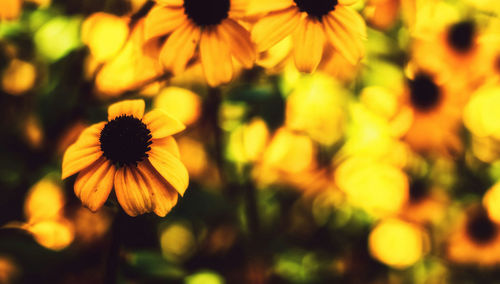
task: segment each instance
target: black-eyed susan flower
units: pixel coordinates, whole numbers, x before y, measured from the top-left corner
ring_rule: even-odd
[[[141,100],[128,100],[113,104],[108,109],[108,122],[102,122],[92,125],[84,130],[76,142],[67,149],[63,157],[62,174],[63,179],[79,172],[74,187],[75,193],[85,206],[94,211],[98,210],[106,201],[113,187],[118,201],[126,213],[132,216],[154,211],[158,216],[165,216],[177,202],[178,194],[183,195],[188,185],[188,174],[186,169],[179,159],[179,152],[176,142],[172,135],[185,129],[183,124],[163,111],[159,110],[153,110],[144,115],[145,103]]]
[[[448,243],[447,254],[450,260],[458,263],[469,264],[475,264],[483,266],[490,266],[500,263],[500,227],[492,221],[484,208],[472,208],[460,219],[456,230],[450,237]]]
[[[252,38],[255,42],[259,52],[265,51],[289,35],[293,35],[293,52],[295,64],[300,71],[311,72],[316,69],[322,58],[325,45],[330,45],[341,54],[352,64],[356,64],[364,54],[363,38],[366,38],[365,22],[358,13],[346,6],[353,4],[356,0],[292,0],[270,1],[254,0],[249,8],[249,13],[263,13],[264,15],[254,26],[252,30]]]
[[[254,63],[256,56],[255,49],[250,39],[250,34],[236,19],[242,16],[247,2],[243,0],[221,0],[213,1],[191,0],[157,0],[156,5],[146,17],[146,26],[145,35],[147,40],[169,35],[162,46],[159,58],[165,69],[175,74],[181,73],[198,49],[205,77],[209,85],[213,86],[229,82],[233,75],[234,68],[232,60],[233,56],[237,60],[246,68],[250,68]]]

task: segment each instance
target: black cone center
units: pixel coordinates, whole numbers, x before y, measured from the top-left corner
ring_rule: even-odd
[[[473,22],[469,21],[463,21],[465,22],[460,22],[451,26],[448,31],[447,38],[448,44],[455,50],[459,52],[465,52],[469,51],[472,47],[474,43],[475,33],[475,26]]]
[[[439,87],[435,83],[432,77],[426,74],[421,73],[416,75],[414,79],[409,81],[410,95],[410,99],[413,106],[422,111],[426,111],[431,109],[435,107],[440,101],[441,94]]]
[[[314,17],[320,19],[331,11],[335,9],[335,7],[338,3],[338,1],[336,0],[294,0],[294,1],[298,7],[301,12],[306,12],[309,16]]]
[[[150,150],[151,140],[152,136],[150,131],[142,121],[132,116],[124,115],[115,118],[107,123],[101,132],[99,139],[103,153],[106,158],[119,166],[136,164],[148,156],[147,152]]]
[[[477,213],[469,219],[466,227],[467,233],[475,242],[480,243],[486,243],[490,241],[495,237],[497,233],[497,229],[494,223],[488,218],[487,213],[482,210],[481,212]]]
[[[184,4],[185,14],[199,26],[207,26],[216,25],[222,22],[226,18],[228,17],[228,13],[230,8],[230,0],[184,0]]]
[[[425,198],[428,194],[429,192],[429,188],[427,184],[424,180],[418,179],[417,179],[410,184],[409,191],[409,196],[410,202],[415,203],[420,201]]]

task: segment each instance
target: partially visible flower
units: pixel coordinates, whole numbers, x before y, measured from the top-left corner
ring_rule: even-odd
[[[233,78],[234,69],[232,58],[236,59],[246,68],[252,67],[256,57],[255,49],[250,39],[250,33],[236,20],[242,16],[246,7],[246,0],[222,0],[214,1],[192,0],[157,0],[156,5],[146,17],[146,23],[145,38],[149,40],[167,35],[168,37],[163,44],[159,55],[159,59],[165,69],[175,74],[183,72],[187,64],[194,56],[198,49],[205,77],[209,85],[214,86],[228,82]]]
[[[256,42],[259,53],[265,51],[282,40],[289,35],[293,35],[293,52],[295,64],[300,71],[307,72],[312,72],[316,69],[323,57],[325,45],[330,45],[352,64],[356,64],[364,54],[363,40],[366,36],[365,22],[359,14],[346,6],[352,5],[356,0],[332,0],[320,1],[290,0],[272,1],[255,0],[250,2],[249,13],[263,14],[262,18],[255,24],[252,30],[252,39]]]
[[[448,241],[447,254],[450,260],[457,263],[470,264],[474,264],[484,266],[492,266],[500,263],[500,227],[489,218],[484,208],[471,208],[459,221],[456,230],[453,232]]]
[[[9,20],[16,19],[20,15],[22,8],[22,0],[3,0],[0,4],[0,20]]]
[[[101,122],[90,126],[82,133],[76,142],[67,149],[63,157],[62,172],[63,179],[79,172],[75,184],[75,193],[85,206],[94,211],[98,210],[106,201],[111,191],[114,187],[118,201],[126,213],[132,216],[154,211],[158,216],[165,216],[177,202],[178,194],[183,195],[188,185],[188,172],[180,160],[178,147],[172,135],[181,131],[185,128],[183,124],[163,111],[159,110],[154,110],[144,115],[145,103],[141,100],[128,100],[113,104],[108,109],[108,122]]]
[[[37,75],[36,68],[32,63],[17,59],[12,59],[9,64],[6,70],[3,71],[2,78],[2,89],[7,93],[14,95],[20,95],[30,90],[35,84]]]

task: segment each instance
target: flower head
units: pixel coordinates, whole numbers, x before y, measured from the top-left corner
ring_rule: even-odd
[[[361,16],[347,6],[353,4],[356,0],[290,0],[270,1],[254,0],[249,8],[250,13],[263,13],[264,17],[256,23],[252,30],[252,38],[257,45],[258,51],[265,51],[289,35],[293,36],[294,45],[293,52],[296,67],[302,72],[313,72],[317,67],[323,56],[325,46],[331,46],[352,64],[356,64],[364,54],[364,48],[362,40],[366,37],[366,28],[365,23]]]
[[[186,169],[180,161],[178,147],[172,135],[181,131],[185,128],[183,124],[162,110],[154,110],[144,115],[145,103],[141,100],[128,100],[112,104],[108,110],[108,121],[95,124],[84,130],[76,142],[67,149],[63,157],[62,174],[63,179],[79,172],[75,184],[75,193],[85,206],[94,211],[98,210],[106,201],[113,187],[118,201],[126,213],[132,216],[154,211],[158,216],[165,216],[177,202],[178,194],[183,195],[188,185],[188,174]]]
[[[246,68],[250,68],[256,58],[255,50],[250,38],[250,33],[235,19],[242,15],[246,1],[242,0],[214,0],[210,1],[200,0],[156,0],[157,4],[146,17],[145,35],[147,40],[169,35],[162,46],[159,58],[165,69],[177,75],[185,69],[187,64],[194,56],[197,49],[199,48],[200,57],[206,79],[209,85],[214,86],[229,82],[233,75],[233,69],[232,56]]]

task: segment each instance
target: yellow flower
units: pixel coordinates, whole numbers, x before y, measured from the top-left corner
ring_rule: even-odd
[[[500,264],[500,228],[488,216],[487,212],[482,208],[471,208],[466,215],[461,218],[456,230],[449,239],[447,253],[449,258],[453,261],[458,263],[473,264],[477,264],[483,266],[490,266]]]
[[[352,64],[356,64],[364,54],[363,40],[366,36],[366,24],[359,14],[346,6],[353,4],[356,0],[283,0],[275,1],[253,0],[249,8],[249,13],[263,13],[264,17],[255,24],[252,30],[252,38],[255,42],[259,52],[265,51],[289,35],[293,35],[293,54],[296,67],[302,72],[313,72],[317,67],[323,56],[324,47],[330,45]]]
[[[159,58],[165,69],[177,75],[185,69],[187,64],[193,57],[198,48],[205,77],[209,85],[214,86],[228,82],[232,79],[234,69],[232,57],[239,61],[245,68],[251,68],[256,58],[255,49],[250,39],[250,33],[239,23],[235,19],[242,16],[246,5],[246,0],[220,0],[214,1],[192,0],[157,0],[156,5],[146,17],[145,36],[147,40],[167,35],[170,35],[165,41],[160,52]]]
[[[0,20],[10,20],[15,19],[20,15],[22,7],[22,0],[3,0],[0,4]]]
[[[67,149],[63,157],[62,174],[63,179],[79,172],[75,184],[75,193],[85,206],[95,212],[105,203],[114,185],[115,191],[118,201],[126,213],[132,216],[154,211],[158,216],[165,216],[177,202],[178,194],[183,195],[188,185],[188,172],[180,160],[178,147],[172,135],[181,131],[185,128],[183,124],[163,111],[159,110],[154,110],[144,115],[145,104],[143,100],[128,100],[113,104],[108,109],[108,122],[102,122],[92,125],[84,130],[76,142]]]

